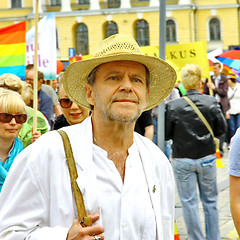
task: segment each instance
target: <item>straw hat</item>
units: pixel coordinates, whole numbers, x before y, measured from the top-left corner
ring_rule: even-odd
[[[173,88],[176,80],[176,72],[168,63],[156,57],[144,55],[137,43],[132,36],[124,34],[116,34],[102,41],[97,50],[91,59],[75,62],[68,66],[63,77],[63,86],[69,98],[78,105],[91,109],[90,106],[85,97],[85,83],[89,75],[94,68],[104,63],[123,60],[138,62],[146,66],[150,73],[149,103],[145,109],[146,110],[152,109],[166,98]]]

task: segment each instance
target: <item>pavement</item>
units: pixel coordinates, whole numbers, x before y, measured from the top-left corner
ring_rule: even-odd
[[[220,228],[221,238],[222,239],[240,240],[236,231],[234,225],[232,218],[230,209],[229,194],[229,177],[227,172],[228,170],[228,159],[229,151],[226,147],[224,150],[224,155],[221,160],[217,162],[217,174],[218,194],[219,192],[218,199],[219,221]],[[176,224],[180,240],[189,240],[183,217],[181,203],[178,196],[177,189],[176,191],[175,210],[175,214]],[[203,231],[204,233],[204,225],[205,227],[203,208],[199,199],[199,208],[202,225]]]

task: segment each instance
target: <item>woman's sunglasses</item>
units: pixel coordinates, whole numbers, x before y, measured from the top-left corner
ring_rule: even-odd
[[[12,119],[15,118],[16,123],[21,124],[25,123],[27,119],[27,115],[25,114],[17,114],[15,115],[7,113],[0,113],[0,122],[4,123],[8,123],[11,122]]]
[[[61,107],[63,108],[67,108],[71,107],[72,103],[73,103],[70,99],[66,98],[61,98],[63,99],[58,99],[59,102]]]

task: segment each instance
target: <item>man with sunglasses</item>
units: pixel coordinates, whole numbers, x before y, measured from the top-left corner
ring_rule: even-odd
[[[27,110],[25,104],[23,100],[19,94],[13,91],[1,88],[0,89],[0,103],[1,101],[0,110],[0,193],[4,183],[9,170],[16,156],[22,151],[23,147],[22,143],[18,137],[18,135],[21,129],[23,124],[27,119],[27,114],[26,116]]]
[[[80,222],[78,218],[62,141],[61,137],[58,132],[52,131],[41,136],[38,140],[23,151],[18,158],[18,162],[5,184],[12,189],[5,188],[0,199],[0,206],[4,208],[0,213],[0,240],[9,240],[25,239],[32,240],[112,240],[174,240],[174,180],[171,165],[167,158],[153,142],[134,131],[135,122],[142,112],[151,109],[159,104],[171,92],[176,80],[176,74],[174,69],[164,61],[156,57],[144,55],[137,43],[132,36],[124,34],[116,34],[102,41],[92,59],[84,60],[70,64],[64,74],[63,85],[69,99],[78,105],[92,110],[92,115],[85,119],[82,123],[63,128],[70,140],[78,175],[76,182],[82,194],[86,212],[93,222],[93,226],[86,226],[85,218]]]

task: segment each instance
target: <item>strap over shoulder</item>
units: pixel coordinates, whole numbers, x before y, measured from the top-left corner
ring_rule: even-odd
[[[87,216],[83,198],[82,194],[80,190],[76,181],[78,177],[78,175],[74,158],[71,145],[68,136],[66,132],[62,130],[57,130],[57,131],[61,136],[63,141],[66,158],[71,181],[71,184],[73,192],[77,210],[78,216],[78,218],[82,226],[91,226],[92,224],[92,218]]]
[[[188,102],[190,106],[191,106],[202,121],[205,125],[211,134],[213,139],[214,139],[214,134],[212,129],[208,122],[201,112],[198,108],[193,102],[191,99],[186,96],[181,97]]]

